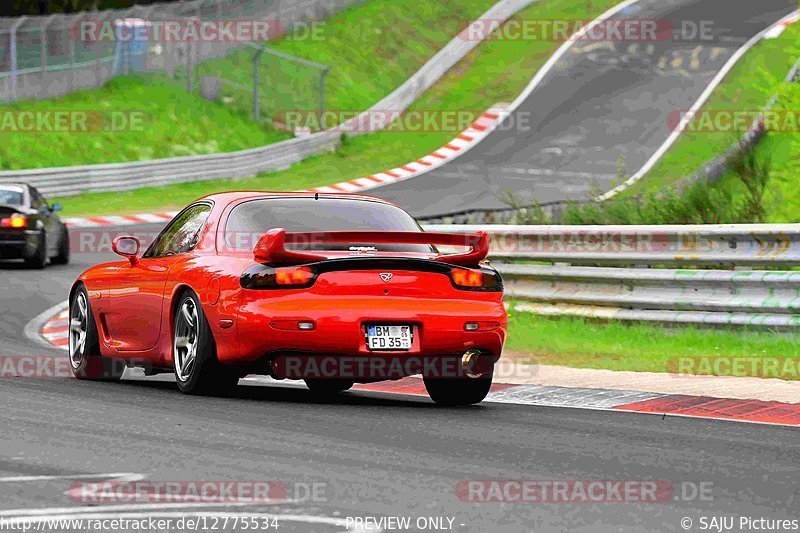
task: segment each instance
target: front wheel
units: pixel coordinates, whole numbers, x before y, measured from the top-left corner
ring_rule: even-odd
[[[489,392],[492,384],[493,370],[484,376],[475,378],[466,377],[452,378],[438,378],[424,377],[424,383],[429,396],[436,404],[448,406],[470,405],[479,403],[485,399]]]
[[[180,298],[174,314],[173,343],[173,358],[175,375],[179,389],[186,394],[216,394],[229,391],[238,383],[239,376],[233,370],[222,367],[217,360],[214,339],[198,298],[193,292],[187,291]]]
[[[88,293],[82,285],[75,293],[70,303],[69,317],[69,354],[72,373],[76,378],[84,380],[109,381],[115,381],[120,379],[124,371],[124,366],[121,362],[108,358],[103,357],[100,353],[98,330],[89,304]]]

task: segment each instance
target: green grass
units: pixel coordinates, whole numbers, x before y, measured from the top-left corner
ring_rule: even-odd
[[[469,20],[476,19],[494,4],[496,0],[370,0],[344,10],[330,19],[317,24],[314,37],[307,31],[299,31],[295,36],[268,43],[270,49],[332,67],[327,79],[327,109],[337,111],[362,111],[381,100],[404,82],[464,28]],[[315,69],[262,55],[265,84],[263,90],[267,103],[263,106],[268,114],[278,111],[295,110],[317,110],[319,102],[319,72]],[[251,86],[253,51],[245,48],[219,60],[206,62],[200,70],[206,74],[214,74],[244,86]],[[244,108],[252,108],[249,102]]]
[[[221,190],[290,190],[330,184],[363,176],[395,167],[424,156],[455,137],[453,131],[432,131],[421,133],[407,133],[386,131],[350,139],[341,150],[309,159],[287,170],[242,180],[220,180],[183,184],[118,193],[98,193],[58,199],[65,207],[65,214],[69,216],[140,212],[180,207],[202,195]],[[476,114],[499,102],[509,102],[516,98],[559,45],[555,42],[490,40],[481,44],[428,91],[412,106],[411,110],[472,110]],[[541,0],[517,14],[516,19],[584,19],[596,16],[615,4],[617,0]]]
[[[42,101],[26,101],[0,107],[0,111],[98,111],[109,117],[113,112],[134,112],[145,116],[142,128],[124,131],[107,131],[44,133],[0,133],[0,169],[21,169],[119,162],[233,151],[271,144],[291,137],[290,133],[277,131],[273,125],[271,111],[260,124],[251,120],[252,51],[235,51],[224,58],[200,64],[197,75],[216,75],[247,88],[238,91],[224,85],[223,96],[234,95],[217,104],[185,91],[185,82],[165,79],[161,74],[114,79],[105,87]],[[363,111],[394,90],[458,33],[469,20],[477,17],[492,5],[496,0],[370,0],[347,8],[329,20],[321,22],[314,39],[301,39],[296,34],[269,43],[270,48],[331,66],[327,84],[327,102],[330,110]],[[319,103],[318,73],[294,63],[265,56],[265,63],[262,67],[262,91],[265,110],[316,109]]]
[[[539,364],[624,371],[653,372],[674,372],[689,359],[694,366],[688,368],[703,368],[698,362],[712,363],[716,361],[727,362],[735,358],[745,361],[762,361],[767,358],[782,360],[787,357],[794,362],[794,370],[777,374],[783,379],[800,379],[800,334],[736,329],[700,329],[684,326],[671,328],[643,323],[630,323],[567,317],[545,317],[526,312],[513,310],[513,304],[510,310],[509,338],[506,344],[507,349],[531,355],[519,361]],[[724,364],[719,366],[718,374],[769,377],[763,373],[749,369],[728,372]],[[715,373],[706,369],[696,373]]]
[[[137,117],[137,126],[131,129],[123,122],[118,122],[122,127],[119,132],[99,127],[96,131],[78,132],[72,131],[50,132],[0,132],[0,169],[8,170],[67,166],[107,162],[132,161],[239,150],[256,145],[270,144],[289,137],[287,134],[257,126],[237,112],[185,92],[178,84],[165,80],[152,80],[148,82],[138,78],[124,77],[114,79],[101,89],[75,93],[57,99],[33,102],[22,102],[0,106],[0,113],[21,111],[40,113],[63,111],[82,111],[92,114],[99,113],[110,122],[114,113],[123,113],[127,117]]]
[[[762,109],[783,83],[786,74],[797,59],[798,43],[800,39],[800,26],[790,26],[779,38],[761,41],[741,59],[715,91],[704,106],[702,110],[734,110],[757,111]],[[644,178],[628,190],[625,194],[638,194],[656,191],[687,177],[701,169],[703,165],[727,150],[740,138],[743,132],[687,132],[683,133],[667,153]]]

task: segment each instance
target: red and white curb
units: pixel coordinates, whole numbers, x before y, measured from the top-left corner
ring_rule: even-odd
[[[790,26],[796,23],[800,20],[800,12],[795,12],[782,19],[778,24],[768,29],[764,36],[765,39],[773,39],[778,37]]]
[[[50,343],[55,347],[64,350],[68,350],[69,338],[69,309],[65,308],[49,319],[45,322],[41,330],[41,337]]]
[[[795,427],[800,427],[800,403],[791,404],[773,401],[733,399],[606,389],[529,385],[518,385],[495,383],[485,402],[548,407],[576,408],[593,410],[627,412],[732,421]],[[428,397],[422,379],[415,377],[410,377],[403,380],[356,385],[353,390],[420,397]],[[68,309],[63,309],[45,322],[41,329],[40,336],[56,348],[68,350],[69,334]],[[244,380],[249,382],[275,384],[280,382],[261,376],[254,376]]]
[[[636,391],[530,385],[494,384],[485,402],[551,407],[560,407],[607,411],[613,411],[708,419],[796,427],[800,427],[800,403],[792,404],[770,401],[714,398],[674,394],[673,395]],[[354,386],[356,390],[379,392],[428,397],[421,378],[410,377],[394,382],[384,382]]]
[[[436,169],[471,149],[485,138],[501,124],[508,114],[507,107],[498,105],[485,112],[473,122],[471,126],[441,148],[421,158],[402,166],[364,177],[310,190],[314,192],[329,193],[357,193],[413,178]],[[172,219],[178,212],[166,212],[125,215],[65,218],[64,222],[71,228],[115,227],[146,224],[164,224]]]
[[[444,146],[426,156],[402,166],[364,177],[310,190],[323,193],[357,193],[413,178],[420,175],[431,171],[447,163],[472,148],[485,138],[501,124],[507,115],[507,110],[505,106],[497,105],[484,113],[477,119],[464,131]]]
[[[88,228],[125,226],[147,224],[164,224],[172,219],[179,212],[167,212],[163,213],[155,213],[112,216],[104,216],[73,218],[65,218],[64,221],[69,228]]]

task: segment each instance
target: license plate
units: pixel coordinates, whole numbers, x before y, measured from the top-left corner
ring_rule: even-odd
[[[410,350],[412,342],[411,326],[388,325],[382,326],[369,326],[367,329],[367,345],[370,350]]]

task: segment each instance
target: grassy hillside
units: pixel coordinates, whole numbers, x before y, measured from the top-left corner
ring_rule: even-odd
[[[289,137],[286,133],[258,127],[240,113],[189,94],[173,82],[165,80],[144,81],[138,77],[115,78],[101,89],[70,94],[58,99],[34,102],[22,102],[0,107],[0,114],[11,112],[35,112],[86,111],[93,117],[97,112],[110,122],[114,114],[141,119],[135,127],[117,131],[101,128],[97,131],[81,132],[9,132],[5,127],[0,134],[0,170],[68,166],[85,164],[141,160],[236,150],[259,145],[270,144]]]
[[[350,139],[339,152],[311,158],[287,170],[241,180],[218,180],[190,183],[111,194],[99,193],[61,199],[68,215],[80,215],[148,211],[182,206],[200,196],[215,191],[230,189],[290,190],[324,185],[359,177],[398,166],[419,158],[447,143],[456,135],[449,131],[431,131],[420,133],[406,133],[386,131]],[[509,102],[516,98],[543,64],[560,44],[556,42],[490,40],[481,44],[427,92],[410,110],[469,110],[478,113],[500,102]],[[617,0],[540,0],[517,14],[516,19],[584,19],[597,16],[615,4]]]
[[[779,38],[762,41],[746,54],[717,88],[702,109],[706,111],[727,110],[740,110],[753,111],[762,109],[783,83],[784,78],[798,57],[800,46],[800,26],[790,26]],[[654,191],[676,182],[701,169],[704,164],[729,148],[741,136],[741,132],[685,132],[643,180],[629,190],[631,194]]]
[[[249,106],[228,98],[222,103],[207,102],[198,96],[186,93],[184,84],[157,76],[143,78],[120,78],[113,80],[104,88],[74,93],[64,97],[36,102],[29,101],[0,106],[0,111],[63,111],[87,110],[109,116],[115,113],[143,113],[146,118],[142,128],[132,131],[94,131],[86,133],[0,133],[0,169],[19,169],[128,161],[239,150],[269,144],[290,137],[287,133],[276,131],[269,122],[257,124],[250,120]],[[363,110],[390,93],[456,35],[466,24],[494,4],[495,0],[366,0],[319,24],[315,40],[291,35],[269,44],[270,48],[333,67],[326,83],[328,108],[342,110]],[[272,108],[297,105],[297,100],[289,99],[296,91],[291,88],[309,72],[291,63],[281,62],[283,77],[265,68],[262,92]],[[246,86],[252,82],[252,68],[249,53],[235,52],[225,58],[202,64],[197,70],[202,74],[215,74]]]

